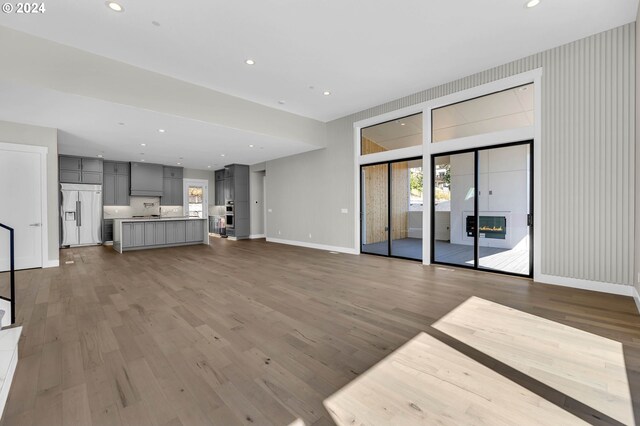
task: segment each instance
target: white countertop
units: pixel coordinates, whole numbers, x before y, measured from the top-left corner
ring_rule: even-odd
[[[206,218],[202,218],[180,217],[164,217],[162,218],[114,218],[114,224],[117,222],[151,222],[172,221],[198,220],[206,220]]]

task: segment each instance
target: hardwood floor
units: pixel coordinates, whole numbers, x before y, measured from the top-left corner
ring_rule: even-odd
[[[118,254],[107,246],[62,250],[60,268],[19,272],[17,276],[18,296],[18,323],[24,326],[17,371],[2,421],[2,425],[234,425],[239,424],[286,425],[300,418],[308,425],[333,425],[323,401],[422,331],[571,413],[596,424],[617,424],[614,420],[564,394],[435,329],[430,326],[473,295],[622,343],[636,420],[640,418],[640,319],[630,298],[531,283],[525,279],[451,268],[425,267],[416,262],[370,256],[353,256],[263,242],[212,239],[212,245],[162,249]]]

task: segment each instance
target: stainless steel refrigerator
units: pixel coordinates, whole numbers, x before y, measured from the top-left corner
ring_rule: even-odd
[[[62,197],[61,204],[62,234],[61,246],[71,246],[92,245],[101,244],[102,200],[102,185],[74,184],[60,184]]]

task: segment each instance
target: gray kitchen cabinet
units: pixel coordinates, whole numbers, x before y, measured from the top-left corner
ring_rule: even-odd
[[[75,183],[98,184],[102,184],[103,170],[103,163],[102,159],[91,158],[71,156],[63,156],[59,156],[59,182],[64,183]]]
[[[183,177],[183,168],[179,167],[173,167],[165,166],[163,170],[163,176],[166,178],[182,179]]]
[[[133,247],[132,240],[133,242],[133,223],[123,223],[122,226],[121,244],[123,248]]]
[[[128,206],[130,202],[129,189],[129,168],[128,163],[119,162],[105,161],[104,163],[103,190],[103,206]]]
[[[238,238],[248,238],[250,234],[250,219],[249,186],[249,166],[245,165],[233,164],[225,166],[224,190],[225,204],[233,201],[233,217],[227,217],[226,221],[227,225],[226,229],[227,235]]]
[[[89,172],[84,172],[83,170],[82,175],[82,183],[87,184],[102,184],[102,180],[103,176],[101,173]]]
[[[165,166],[163,173],[163,193],[160,202],[161,205],[168,206],[183,206],[183,169],[179,167],[171,167]]]
[[[109,206],[116,205],[116,174],[107,174],[105,173],[103,177],[103,206]]]
[[[154,223],[155,227],[154,232],[155,230],[155,237],[154,237],[156,246],[157,245],[162,245],[166,243],[166,223],[164,222],[156,222],[158,223]]]
[[[101,159],[91,158],[82,158],[82,171],[85,172],[92,172],[99,173],[103,172],[103,162]]]
[[[157,244],[155,240],[156,234],[156,223],[152,222],[145,222],[144,225],[144,245],[147,246],[152,246]]]
[[[183,243],[186,242],[186,230],[185,221],[169,221],[165,223],[166,229],[166,243],[169,244]]]
[[[59,170],[74,171],[80,172],[82,168],[82,161],[81,157],[59,156]]]
[[[189,221],[186,221],[186,241],[191,242],[202,241],[204,237],[203,238],[204,232],[204,221],[200,220],[193,220]]]
[[[221,206],[225,205],[225,203],[224,196],[225,198],[224,189],[224,180],[219,180],[221,181],[215,181],[215,205],[217,206]]]
[[[82,183],[82,180],[81,171],[60,170],[59,173],[59,182],[62,183]]]
[[[225,177],[224,179],[225,169],[221,169],[214,172],[215,179],[214,180],[215,182],[214,205],[221,206],[225,205],[225,198],[224,185]]]
[[[158,164],[142,163],[131,163],[130,176],[130,195],[135,196],[163,196],[163,166]]]
[[[138,246],[144,246],[145,244],[145,223],[133,223],[133,231],[132,229],[133,239],[132,244],[137,247]]]
[[[116,182],[115,201],[116,205],[123,206],[128,206],[130,203],[130,198],[129,194],[130,188],[130,177],[127,175],[116,175]]]

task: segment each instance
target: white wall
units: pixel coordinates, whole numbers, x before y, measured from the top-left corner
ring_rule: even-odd
[[[267,207],[274,210],[267,214],[267,236],[299,242],[341,247],[352,250],[359,246],[354,237],[357,224],[353,217],[355,182],[353,123],[538,68],[543,68],[542,87],[542,135],[545,147],[538,161],[542,164],[542,199],[537,211],[542,222],[541,273],[552,276],[627,285],[631,285],[634,272],[634,242],[635,154],[635,40],[635,24],[631,23],[605,32],[436,87],[327,123],[326,149],[267,162]],[[606,233],[592,231],[605,226],[609,229]],[[340,214],[341,208],[348,208],[349,214]]]
[[[47,200],[48,252],[48,259],[43,259],[45,266],[55,266],[59,261],[59,219],[58,196],[58,167],[57,130],[55,129],[2,121],[0,121],[0,142],[26,145],[43,146],[48,148],[47,160],[47,189],[46,187]]]

